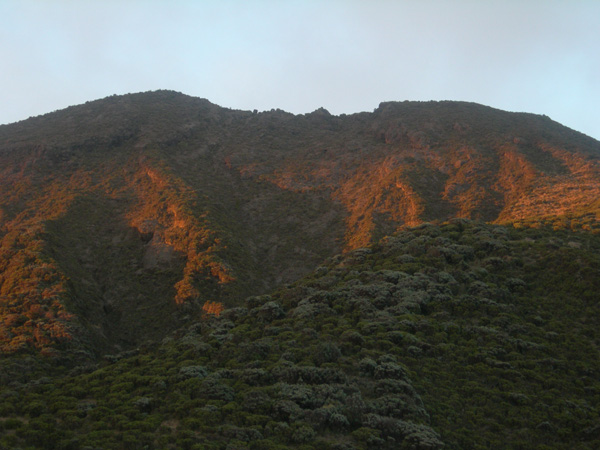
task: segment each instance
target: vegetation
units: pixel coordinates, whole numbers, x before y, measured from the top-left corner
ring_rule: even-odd
[[[3,433],[0,444],[12,448],[328,448],[332,449],[407,448],[597,448],[600,397],[599,326],[600,240],[597,234],[545,228],[516,228],[457,220],[440,226],[426,225],[401,231],[370,248],[363,248],[332,258],[309,276],[270,295],[248,297],[242,307],[226,309],[179,331],[156,348],[146,347],[129,353],[106,356],[103,363],[73,368],[66,376],[25,376],[5,384],[0,392]]]
[[[335,117],[322,109],[299,117],[277,110],[260,113],[226,110],[203,100],[165,91],[107,98],[0,128],[0,448],[105,449],[428,449],[501,448],[594,449],[600,447],[599,297],[600,285],[600,143],[539,116],[509,113],[478,105],[458,102],[382,103],[374,112]]]

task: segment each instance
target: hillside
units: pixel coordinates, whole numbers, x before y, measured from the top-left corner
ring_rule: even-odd
[[[373,113],[333,116],[323,109],[300,116],[277,110],[261,113],[229,110],[170,90],[105,98],[0,128],[0,349],[6,354],[35,351],[54,357],[76,348],[92,356],[127,349],[158,340],[207,311],[217,313],[224,307],[240,305],[246,296],[263,294],[306,275],[329,256],[368,245],[406,225],[461,217],[501,223],[556,223],[559,227],[594,229],[600,209],[600,143],[541,116],[505,112],[475,104],[456,102],[383,102]]]
[[[528,449],[595,449],[600,447],[599,293],[600,289],[600,143],[542,116],[507,112],[465,102],[385,102],[371,113],[333,116],[323,109],[299,116],[276,110],[264,112],[234,111],[169,90],[105,98],[0,128],[0,449],[323,449],[327,450],[511,448]]]
[[[202,449],[317,449],[322,450],[395,449],[597,449],[600,444],[600,367],[599,342],[600,236],[589,232],[491,225],[459,219],[438,226],[428,224],[396,233],[370,248],[362,248],[328,259],[307,277],[267,295],[248,297],[242,306],[226,309],[221,315],[204,318],[168,337],[160,345],[105,357],[101,364],[74,367],[66,376],[49,378],[47,368],[31,374],[31,359],[15,360],[0,373],[11,374],[0,389],[0,446],[11,448]]]

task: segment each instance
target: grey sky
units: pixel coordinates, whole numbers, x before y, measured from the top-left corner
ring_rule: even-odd
[[[0,119],[0,123],[8,123],[105,96],[158,89],[171,89],[209,100],[224,107],[261,110],[279,108],[295,113],[309,112],[322,106],[334,114],[373,110],[383,100],[468,100],[507,110],[543,114],[600,140],[600,117],[596,112],[600,91],[600,0],[464,0],[274,1],[30,0],[0,0]]]

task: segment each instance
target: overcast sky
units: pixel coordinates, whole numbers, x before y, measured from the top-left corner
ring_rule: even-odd
[[[542,114],[600,140],[600,1],[594,0],[314,0],[164,0],[0,0],[0,123],[8,123],[110,95],[168,88],[205,99],[225,107],[248,110],[280,108],[293,113],[306,113],[323,106],[334,114],[374,110],[382,100],[456,100],[473,101],[506,110]]]

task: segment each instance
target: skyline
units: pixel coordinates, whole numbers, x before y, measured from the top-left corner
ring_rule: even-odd
[[[255,2],[227,1],[86,1],[7,0],[0,3],[0,56],[8,69],[0,72],[0,124],[10,123],[107,96],[161,89],[175,90],[231,109],[254,110],[281,109],[298,115],[323,107],[336,115],[375,110],[380,102],[411,100],[450,100],[474,102],[505,110],[541,114],[596,139],[600,139],[600,122],[595,111],[600,95],[600,30],[593,24],[600,15],[600,2],[585,1],[444,1],[326,1]]]

